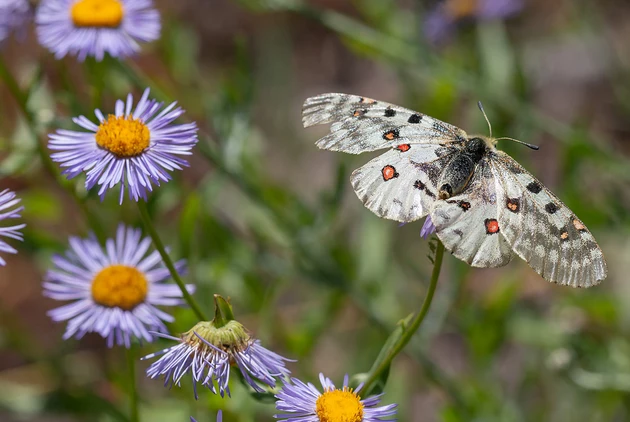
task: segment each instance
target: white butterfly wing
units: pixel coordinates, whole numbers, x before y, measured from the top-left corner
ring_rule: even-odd
[[[331,133],[319,140],[316,144],[319,148],[355,154],[387,148],[392,148],[402,144],[443,144],[453,142],[461,143],[468,137],[464,131],[454,126],[417,112],[398,106],[360,96],[335,93],[329,93],[306,99],[303,108],[303,123],[305,127],[332,122]]]
[[[563,285],[569,285],[575,287],[588,287],[599,284],[607,276],[607,266],[601,250],[592,235],[581,221],[552,193],[513,159],[508,155],[500,151],[495,151],[491,169],[499,182],[497,189],[501,191],[498,220],[503,234],[515,252],[546,280]]]
[[[427,215],[437,195],[436,183],[440,172],[446,161],[451,160],[452,149],[442,147],[438,145],[404,144],[381,155],[354,171],[351,177],[351,183],[357,195],[362,201],[366,207],[380,217],[402,222],[409,222],[414,221]]]
[[[454,196],[446,200],[436,201],[431,212],[431,218],[436,230],[437,235],[447,249],[456,257],[475,267],[500,267],[509,263],[513,255],[512,250],[502,233],[498,219],[496,180],[490,169],[489,163],[484,159],[478,165],[470,183],[463,193]]]

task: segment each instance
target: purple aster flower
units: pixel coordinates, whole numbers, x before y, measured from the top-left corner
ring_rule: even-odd
[[[190,371],[195,392],[195,398],[197,398],[196,383],[200,383],[216,394],[230,396],[229,383],[231,365],[237,366],[246,382],[257,392],[265,391],[259,384],[276,387],[275,377],[286,377],[290,372],[285,366],[285,362],[289,360],[263,347],[258,340],[253,338],[239,322],[231,320],[220,326],[212,322],[200,322],[179,338],[167,336],[162,336],[179,342],[179,344],[144,357],[143,360],[163,355],[147,369],[147,376],[153,379],[165,375],[165,386],[179,385],[184,375]]]
[[[467,19],[488,20],[505,19],[521,11],[523,7],[523,0],[444,0],[428,13],[424,25],[424,33],[428,40],[437,44],[447,39],[455,30],[459,22]]]
[[[378,407],[382,394],[361,399],[359,392],[363,385],[359,385],[355,392],[348,385],[348,374],[344,378],[343,389],[337,389],[330,379],[320,373],[319,378],[324,391],[320,392],[312,383],[307,384],[295,378],[291,378],[291,383],[286,383],[277,395],[276,409],[285,413],[274,415],[275,418],[291,422],[327,422],[331,421],[356,422],[366,422],[393,421],[396,414],[396,404],[392,404]]]
[[[20,213],[24,207],[15,207],[21,200],[16,198],[16,194],[7,189],[0,192],[0,223],[4,220],[20,218]],[[12,247],[1,239],[3,237],[10,238],[21,241],[23,240],[23,236],[19,230],[23,229],[27,224],[20,224],[6,227],[0,227],[0,252],[16,254],[17,250]],[[6,261],[0,256],[0,266],[6,266]]]
[[[0,42],[5,40],[13,30],[18,30],[22,29],[26,22],[30,17],[31,13],[29,1],[27,0],[0,0]]]
[[[222,412],[220,409],[217,414],[216,422],[222,422]],[[191,422],[197,422],[195,418],[191,417],[190,418]]]
[[[151,342],[155,338],[150,331],[167,332],[164,322],[171,322],[175,319],[155,306],[175,306],[184,304],[179,286],[164,283],[171,275],[163,263],[157,250],[147,255],[151,242],[150,238],[142,238],[141,231],[119,225],[115,239],[108,239],[103,248],[94,237],[83,239],[73,237],[69,238],[70,248],[63,256],[53,256],[54,269],[47,272],[43,286],[45,296],[58,300],[68,300],[73,302],[48,312],[53,321],[69,321],[63,339],[73,337],[80,338],[89,332],[95,332],[106,338],[109,348],[115,343],[130,348],[131,336]],[[178,261],[176,265],[177,272],[184,272],[185,261]],[[189,285],[187,290],[194,293],[194,287]]]
[[[425,220],[420,232],[421,237],[422,237],[426,240],[431,234],[435,233],[436,228],[435,227],[432,222],[430,215],[428,215]]]
[[[126,103],[121,100],[117,100],[114,114],[110,114],[106,117],[100,110],[94,110],[98,121],[98,125],[83,116],[72,119],[75,123],[88,131],[73,131],[60,129],[54,134],[49,135],[49,148],[55,152],[51,156],[54,161],[60,162],[68,178],[72,178],[83,172],[86,172],[86,189],[91,189],[98,184],[99,188],[98,194],[103,198],[107,190],[120,185],[119,203],[123,202],[125,186],[128,190],[129,198],[136,201],[140,198],[147,199],[147,191],[152,191],[152,184],[160,185],[160,181],[168,182],[171,178],[169,171],[189,166],[187,161],[177,156],[191,154],[190,150],[197,142],[197,127],[195,123],[173,124],[184,112],[175,102],[161,110],[164,104],[153,99],[149,100],[149,89],[147,88],[133,111],[133,95],[128,95]]]
[[[82,62],[87,56],[95,57],[97,61],[101,61],[106,53],[117,58],[127,57],[139,51],[140,47],[138,42],[150,42],[159,38],[161,28],[159,12],[154,9],[152,0],[42,0],[36,12],[37,35],[40,43],[54,53],[57,60],[68,54],[77,56]]]

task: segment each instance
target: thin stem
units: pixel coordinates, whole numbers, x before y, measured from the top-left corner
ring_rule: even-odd
[[[167,267],[172,277],[180,289],[184,298],[196,315],[200,321],[208,321],[208,320],[197,303],[188,291],[185,284],[182,280],[165,248],[163,243],[153,224],[145,202],[140,199],[137,203],[143,223],[151,238],[163,261]]]
[[[138,399],[136,378],[135,369],[135,361],[133,347],[126,349],[127,365],[129,373],[129,389],[130,411],[130,422],[139,422],[139,418]]]
[[[42,164],[47,173],[55,179],[59,185],[67,191],[72,197],[85,217],[91,229],[100,241],[105,241],[106,237],[102,225],[94,214],[89,211],[84,199],[80,198],[71,183],[61,177],[54,162],[46,149],[46,145],[40,141],[40,135],[37,130],[38,123],[33,114],[28,108],[28,93],[21,90],[18,83],[9,70],[1,56],[0,57],[0,78],[4,81],[15,100],[19,109],[26,120],[28,128],[36,142],[37,152],[40,158]]]
[[[419,328],[425,317],[431,305],[439,277],[444,253],[444,246],[438,239],[434,262],[434,266],[430,282],[424,301],[420,310],[411,323],[404,331],[397,344],[393,347],[389,353],[380,363],[377,367],[370,371],[368,379],[364,382],[363,391],[369,392],[371,387],[384,371],[388,370],[393,360],[404,348]]]
[[[4,81],[15,100],[20,110],[27,122],[28,128],[37,142],[37,149],[43,165],[50,174],[57,178],[57,172],[54,163],[43,147],[36,129],[37,123],[35,118],[28,108],[27,104],[28,100],[28,96],[20,88],[18,83],[9,70],[1,56],[0,57],[0,76]]]

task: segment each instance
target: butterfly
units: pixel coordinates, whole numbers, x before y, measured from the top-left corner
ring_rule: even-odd
[[[447,249],[456,257],[475,267],[500,267],[509,263],[515,254],[527,262],[537,273],[550,282],[577,287],[588,287],[599,284],[607,276],[607,266],[600,248],[582,221],[548,189],[509,155],[496,148],[497,138],[481,136],[470,136],[460,128],[415,111],[365,97],[336,93],[328,93],[306,99],[303,108],[303,127],[331,123],[330,133],[315,143],[322,149],[356,154],[384,149],[388,150],[353,172],[350,178],[353,188],[366,207],[380,217],[406,223],[430,216],[438,237]]]

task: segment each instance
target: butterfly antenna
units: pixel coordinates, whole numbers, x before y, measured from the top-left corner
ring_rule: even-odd
[[[499,138],[494,139],[497,141],[505,139],[506,140],[510,140],[526,146],[534,150],[539,150],[539,146],[527,143],[513,138],[507,137],[503,137]]]
[[[506,137],[502,137],[500,138],[496,138],[495,141],[506,139],[504,140],[510,140],[524,145],[534,150],[539,150],[539,146],[538,146],[521,141],[513,138]],[[484,117],[487,123],[489,128],[490,138],[492,138],[492,129],[491,124],[486,114],[482,104],[481,101],[478,101],[478,106]]]
[[[478,107],[482,113],[487,123],[489,128],[489,133],[491,139],[492,137],[492,129],[491,124],[486,114],[482,104],[481,101],[478,101]]]

